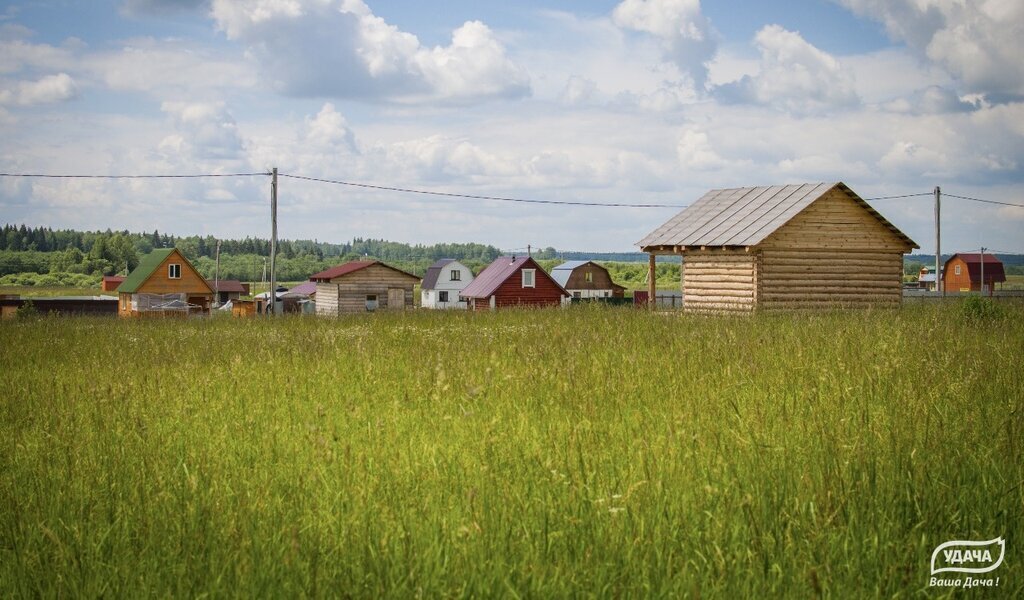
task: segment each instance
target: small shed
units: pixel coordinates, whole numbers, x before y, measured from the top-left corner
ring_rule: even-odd
[[[193,314],[209,314],[214,294],[213,289],[186,258],[175,248],[156,249],[144,257],[118,288],[118,313],[122,316],[187,316]]]
[[[712,190],[644,238],[639,245],[649,256],[649,285],[653,288],[655,255],[681,255],[683,304],[686,311],[743,312],[762,309],[899,306],[902,300],[903,254],[919,246],[843,183],[837,182]]]
[[[957,253],[948,259],[943,265],[943,287],[946,292],[957,292],[982,291],[982,270],[984,279],[985,288],[984,292],[991,294],[995,283],[1004,283],[1006,279],[1003,263],[995,256],[991,254],[971,253]]]
[[[221,304],[231,301],[239,300],[243,296],[248,295],[248,285],[244,284],[237,280],[227,280],[223,279],[219,280],[207,279],[207,284],[216,291],[217,297],[217,302]]]
[[[624,298],[625,287],[613,282],[607,268],[597,263],[590,261],[568,261],[553,268],[551,274],[554,279],[574,298]]]
[[[107,276],[103,276],[101,283],[101,291],[108,292],[115,291],[125,279],[125,276],[112,275]]]
[[[433,309],[445,309],[449,308],[462,309],[468,308],[466,302],[460,298],[460,294],[474,279],[472,271],[460,262],[454,259],[442,259],[429,266],[425,274],[421,286],[421,307]]]
[[[563,298],[569,297],[569,293],[550,275],[530,257],[511,257],[505,256],[497,259],[476,276],[473,282],[460,293],[471,310],[481,310],[514,307],[541,307],[561,305]]]
[[[419,277],[378,261],[356,261],[340,265],[311,276],[310,281],[316,282],[316,315],[335,315],[368,312],[384,309],[389,310],[400,310],[413,307],[413,287],[421,281]]]

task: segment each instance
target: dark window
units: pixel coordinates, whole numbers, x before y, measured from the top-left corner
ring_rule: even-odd
[[[453,281],[460,281],[461,279],[461,272],[457,269],[453,269],[450,274],[450,280]]]
[[[445,303],[449,302],[449,292],[447,291],[441,291],[437,294],[439,294],[438,298],[439,302]]]
[[[377,309],[378,305],[377,299],[377,295],[368,295],[367,294],[365,304],[367,311],[373,311]]]
[[[168,278],[173,279],[181,279],[181,264],[168,264]]]

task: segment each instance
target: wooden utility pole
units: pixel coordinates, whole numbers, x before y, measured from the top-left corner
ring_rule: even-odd
[[[980,253],[980,274],[981,284],[980,291],[982,296],[986,295],[985,294],[985,288],[984,265],[984,255],[986,248],[981,246]]]
[[[214,289],[215,293],[214,305],[219,305],[219,269],[220,257],[221,241],[218,239],[216,249],[215,279]]]
[[[269,314],[276,315],[276,253],[277,231],[277,203],[278,181],[278,170],[275,166],[272,171],[271,196],[271,215],[272,225],[270,255],[270,279]]]
[[[653,252],[649,254],[648,277],[648,309],[652,311],[655,310],[656,298],[656,256]]]
[[[944,282],[942,282],[942,273],[940,269],[941,257],[941,247],[940,243],[941,239],[940,226],[940,213],[941,191],[939,185],[934,188],[935,208],[935,225],[936,247],[935,266],[936,276],[936,290],[943,296],[945,295]]]

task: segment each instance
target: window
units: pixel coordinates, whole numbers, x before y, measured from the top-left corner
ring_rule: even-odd
[[[447,291],[440,291],[438,294],[438,301],[444,303],[450,302],[449,301],[449,292]]]
[[[535,288],[535,269],[522,269],[522,288]]]
[[[450,281],[460,281],[461,279],[461,272],[457,269],[453,269],[450,273]]]
[[[378,305],[377,299],[377,295],[366,295],[365,306],[367,311],[371,312],[377,309]]]
[[[954,268],[954,272],[957,276],[961,275],[961,265],[957,264]]]
[[[173,279],[181,279],[181,264],[168,264],[168,278]]]
[[[577,299],[580,299],[581,297],[581,292],[577,291],[573,292],[573,297]]]
[[[589,283],[593,282],[593,273],[589,271],[585,273],[585,281]]]

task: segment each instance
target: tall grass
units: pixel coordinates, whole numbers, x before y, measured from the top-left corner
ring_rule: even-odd
[[[0,591],[11,596],[407,597],[411,596],[816,597],[910,596],[927,588],[933,547],[948,539],[1008,539],[998,593],[1024,592],[1022,558],[1024,395],[1024,311],[1017,305],[995,320],[963,320],[955,307],[912,306],[899,311],[766,316],[744,319],[652,315],[628,309],[581,308],[472,315],[422,312],[336,319],[157,321],[46,319],[0,324]]]

